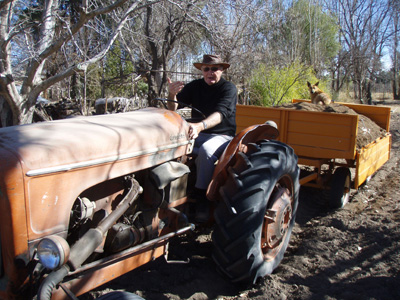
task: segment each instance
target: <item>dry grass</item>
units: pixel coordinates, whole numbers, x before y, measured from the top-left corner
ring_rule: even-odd
[[[380,93],[373,93],[372,98],[374,99],[372,100],[380,101],[393,100],[393,93],[388,93],[382,92]]]
[[[358,99],[357,101],[354,97],[354,93],[352,92],[340,92],[338,97],[335,98],[335,100],[339,102],[352,103],[358,103]],[[372,93],[372,100],[375,101],[388,101],[393,100],[393,93],[389,92],[376,92]]]

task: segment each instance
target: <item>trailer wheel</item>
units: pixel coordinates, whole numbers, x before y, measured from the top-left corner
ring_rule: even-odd
[[[145,299],[135,294],[123,291],[114,291],[109,293],[108,293],[98,298],[95,299],[97,300],[145,300]]]
[[[288,245],[292,229],[294,225],[298,202],[299,184],[299,169],[297,165],[297,158],[292,148],[278,141],[262,141],[255,144],[249,144],[247,153],[238,153],[235,164],[229,168],[229,175],[224,185],[219,189],[223,199],[214,212],[216,223],[212,236],[214,247],[213,258],[220,270],[234,282],[255,283],[257,279],[271,273],[280,264]]]
[[[351,185],[351,174],[349,168],[344,167],[340,167],[335,170],[331,183],[330,196],[329,205],[331,209],[336,209],[343,208],[349,200]]]

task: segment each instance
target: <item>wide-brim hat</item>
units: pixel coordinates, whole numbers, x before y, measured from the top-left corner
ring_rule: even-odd
[[[223,62],[220,56],[218,55],[213,55],[205,54],[207,55],[203,55],[203,61],[200,63],[194,63],[193,65],[199,70],[201,70],[201,67],[204,65],[220,65],[222,66],[224,70],[230,67],[230,64]]]

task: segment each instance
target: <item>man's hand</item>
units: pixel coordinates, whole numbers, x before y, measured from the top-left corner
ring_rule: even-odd
[[[169,95],[174,97],[181,91],[184,86],[184,82],[180,81],[178,81],[172,82],[170,78],[169,77],[167,78],[169,89]],[[170,99],[173,100],[175,99]]]
[[[189,123],[189,139],[193,139],[197,138],[198,134],[202,131],[206,129],[211,128],[221,123],[222,119],[223,118],[221,113],[217,112],[213,113],[208,117],[202,121],[198,123]]]
[[[176,102],[176,95],[181,91],[184,86],[184,83],[181,81],[172,82],[170,78],[169,77],[167,78],[169,91],[168,98],[170,100],[175,100]],[[168,102],[167,105],[169,110],[173,110],[174,111],[178,108],[178,104],[173,102]]]
[[[175,100],[175,96],[181,91],[184,86],[184,82],[180,81],[177,81],[173,82],[169,77],[167,78],[169,90],[169,96],[171,100]]]
[[[201,131],[204,129],[202,123],[188,123],[189,125],[189,138],[192,139],[196,139]]]

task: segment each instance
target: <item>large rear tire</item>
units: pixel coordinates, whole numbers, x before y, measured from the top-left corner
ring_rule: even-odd
[[[216,223],[212,236],[214,247],[213,258],[220,270],[234,282],[253,283],[259,278],[271,273],[280,264],[289,242],[295,219],[298,204],[299,184],[299,169],[297,163],[297,157],[291,147],[278,141],[265,141],[249,144],[247,153],[238,153],[235,164],[229,168],[229,175],[225,184],[221,187],[220,192],[223,199],[214,212]]]

